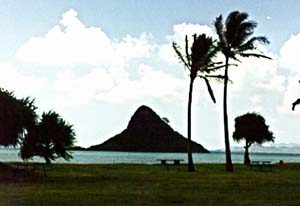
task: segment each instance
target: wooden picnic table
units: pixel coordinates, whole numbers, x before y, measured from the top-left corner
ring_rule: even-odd
[[[261,160],[259,161],[251,161],[250,166],[250,168],[256,167],[259,168],[260,171],[262,171],[264,167],[271,169],[269,170],[272,171],[272,166],[271,161]]]
[[[181,162],[185,161],[182,159],[157,159],[157,161],[160,161],[161,165],[180,165],[180,161]]]

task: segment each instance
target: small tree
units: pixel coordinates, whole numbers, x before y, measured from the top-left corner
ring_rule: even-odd
[[[275,138],[270,130],[268,125],[266,125],[265,120],[262,116],[258,114],[253,112],[254,113],[248,113],[241,116],[236,117],[235,120],[235,130],[233,134],[233,139],[238,142],[244,139],[245,141],[245,147],[244,164],[250,164],[249,151],[249,147],[254,143],[262,144],[262,143],[270,141],[273,142]]]
[[[67,123],[60,117],[58,113],[51,111],[47,113],[43,113],[40,122],[36,124],[35,128],[29,131],[24,140],[23,144],[21,148],[21,159],[29,159],[35,156],[39,156],[45,159],[46,163],[51,163],[51,161],[61,157],[67,160],[73,157],[68,153],[67,148],[73,146],[75,138],[75,133],[72,125]]]
[[[168,118],[167,117],[163,117],[162,119],[161,117],[162,121],[163,121],[167,124],[171,123],[170,122]]]

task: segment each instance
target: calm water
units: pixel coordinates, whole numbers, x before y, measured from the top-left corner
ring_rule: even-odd
[[[158,163],[157,159],[175,158],[187,160],[186,153],[149,153],[127,152],[109,152],[87,151],[72,151],[73,158],[71,161],[67,161],[60,159],[55,162],[60,163],[81,163],[85,164],[94,163],[132,163],[149,164]],[[268,160],[272,162],[272,163],[279,162],[279,160],[283,160],[285,162],[300,162],[300,154],[273,154],[255,153],[250,155],[251,160]],[[202,154],[193,154],[193,158],[195,163],[225,163],[225,157],[224,153],[220,152],[214,152],[216,153]],[[8,149],[4,148],[0,148],[0,161],[8,162],[23,161],[18,156],[19,150],[11,148]],[[232,161],[235,163],[243,163],[243,153],[232,153]],[[43,162],[43,160],[39,158],[35,158],[31,161],[39,162]]]

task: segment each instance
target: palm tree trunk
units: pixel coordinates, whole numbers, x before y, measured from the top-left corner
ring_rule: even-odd
[[[225,71],[224,80],[224,87],[223,102],[224,126],[225,144],[226,162],[226,171],[233,171],[233,166],[231,158],[230,144],[229,139],[228,123],[227,104],[227,91],[228,77],[228,73],[229,59],[227,56],[226,59]]]
[[[188,109],[188,127],[187,144],[188,162],[188,171],[191,172],[195,171],[194,164],[193,165],[192,150],[191,133],[191,112],[192,98],[193,86],[194,78],[191,77],[189,89]]]

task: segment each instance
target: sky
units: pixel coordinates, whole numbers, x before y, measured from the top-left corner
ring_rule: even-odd
[[[228,98],[229,124],[230,137],[234,129],[234,118],[248,112],[257,112],[264,116],[275,137],[275,144],[300,144],[299,132],[300,106],[293,112],[290,105],[300,96],[300,29],[299,2],[290,0],[282,1],[261,1],[257,0],[247,1],[212,0],[208,1],[194,0],[181,1],[177,0],[113,0],[108,1],[34,0],[21,1],[1,0],[0,5],[0,79],[0,86],[15,93],[20,98],[29,96],[35,99],[39,114],[45,111],[53,110],[57,112],[68,122],[73,125],[77,136],[76,144],[85,147],[101,143],[126,128],[131,116],[139,106],[146,105],[152,108],[157,114],[170,120],[170,125],[181,134],[186,135],[187,121],[187,104],[189,77],[182,64],[180,64],[172,48],[172,41],[176,41],[179,45],[184,45],[184,36],[203,33],[217,38],[213,24],[216,17],[222,14],[224,18],[232,11],[238,10],[248,13],[250,19],[256,21],[258,25],[255,31],[255,36],[264,35],[272,42],[266,46],[259,46],[259,50],[272,57],[272,60],[254,59],[243,59],[238,67],[230,68],[229,75],[234,82],[229,85]],[[213,104],[206,90],[205,83],[197,78],[194,89],[192,111],[192,139],[210,150],[224,148],[222,101],[222,82],[211,82],[218,103]],[[231,145],[239,145],[231,139]]]

